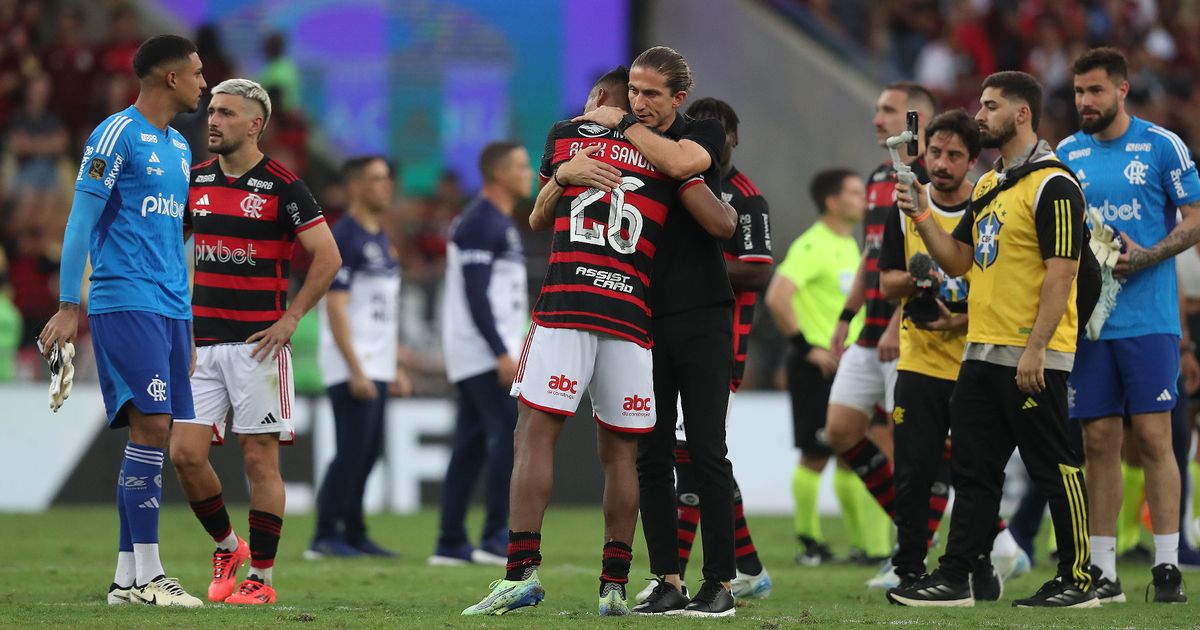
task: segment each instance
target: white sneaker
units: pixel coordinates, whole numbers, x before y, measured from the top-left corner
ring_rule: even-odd
[[[887,590],[898,587],[901,581],[899,576],[895,573],[895,568],[890,559],[882,563],[876,575],[866,582],[867,587],[873,589]]]
[[[159,576],[147,584],[141,587],[133,587],[132,592],[132,600],[148,605],[159,606],[173,606],[189,608],[201,607],[203,604],[201,600],[187,593],[180,585],[177,578]]]
[[[639,604],[645,602],[653,591],[659,584],[659,580],[656,578],[650,578],[647,586],[635,595],[635,601]],[[680,591],[684,597],[690,597],[686,583],[682,583]]]
[[[75,355],[75,349],[73,343],[67,342],[60,346],[56,344],[51,350],[47,360],[50,370],[50,383],[48,391],[49,405],[53,412],[57,412],[64,402],[69,396],[72,390],[74,373],[73,359]],[[38,345],[39,352],[43,352],[43,346],[39,340]]]
[[[110,586],[107,595],[107,605],[121,605],[134,603],[132,596],[133,586],[122,587],[114,582]]]
[[[477,564],[503,567],[507,565],[507,558],[489,552],[480,548],[475,548],[471,554],[471,562]]]
[[[770,596],[773,584],[768,573],[764,567],[759,574],[754,575],[736,571],[736,578],[731,582],[732,592],[735,599],[764,599]]]
[[[1018,547],[1017,552],[1013,554],[1008,554],[1004,555],[993,553],[991,559],[993,565],[1002,582],[1007,582],[1012,579],[1020,577],[1027,574],[1031,571],[1031,562],[1029,557],[1025,551]]]

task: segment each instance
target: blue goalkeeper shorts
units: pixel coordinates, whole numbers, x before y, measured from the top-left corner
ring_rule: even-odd
[[[122,412],[127,402],[145,414],[166,414],[175,419],[195,419],[189,372],[192,346],[191,321],[170,318],[143,311],[120,311],[89,316],[98,372],[110,428],[119,428],[129,425],[128,415]]]
[[[1165,334],[1153,334],[1135,337],[1098,341],[1080,340],[1075,357],[1074,368],[1069,380],[1070,390],[1070,417],[1083,420],[1114,416],[1171,411],[1179,401],[1177,387],[1180,365],[1180,336]]]

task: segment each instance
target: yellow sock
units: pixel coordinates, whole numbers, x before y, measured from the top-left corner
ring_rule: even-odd
[[[1117,522],[1117,544],[1116,549],[1118,554],[1124,553],[1135,547],[1141,540],[1142,531],[1141,516],[1141,507],[1145,499],[1144,484],[1144,469],[1122,463],[1122,471],[1124,495]]]
[[[820,479],[820,474],[802,466],[797,466],[793,472],[792,489],[795,503],[794,524],[796,535],[810,538],[817,541],[823,541],[820,524],[818,509],[818,498]]]
[[[851,470],[839,466],[835,468],[834,481],[834,489],[842,510],[842,515],[851,545],[861,550],[864,549],[864,543],[861,524],[861,509],[860,492],[866,492],[865,487],[856,474]]]
[[[1200,516],[1200,463],[1193,460],[1189,464],[1189,482],[1191,486],[1193,513],[1193,517]]]
[[[892,537],[893,525],[892,521],[867,488],[860,482],[859,503],[859,525],[863,551],[871,558],[880,558],[890,556],[892,551]]]

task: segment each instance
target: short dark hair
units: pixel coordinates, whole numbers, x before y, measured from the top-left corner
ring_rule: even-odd
[[[1103,68],[1111,79],[1118,81],[1126,79],[1128,75],[1128,68],[1125,56],[1117,49],[1110,47],[1099,47],[1088,50],[1075,59],[1072,65],[1072,72],[1074,76],[1086,73],[1098,68]]]
[[[970,158],[974,159],[978,157],[981,151],[981,138],[978,123],[961,107],[935,116],[926,127],[925,132],[926,146],[936,133],[947,132],[957,135],[962,141],[966,147]]]
[[[831,196],[835,196],[841,193],[846,179],[853,177],[859,177],[858,173],[848,168],[836,167],[818,172],[813,178],[810,184],[810,194],[817,207],[819,214],[825,214],[828,209],[825,205],[826,199]]]
[[[992,74],[985,78],[982,84],[982,89],[993,88],[999,89],[1006,99],[1014,98],[1025,101],[1031,110],[1031,125],[1033,130],[1037,131],[1041,116],[1043,97],[1043,88],[1036,78],[1027,73],[1019,71],[1001,71]]]
[[[598,78],[593,85],[593,90],[600,88],[613,92],[627,91],[629,80],[629,71],[623,64],[607,72]]]
[[[157,67],[166,62],[181,60],[185,60],[193,53],[197,53],[197,48],[191,40],[177,35],[164,34],[152,37],[144,41],[137,50],[133,59],[133,68],[137,77],[141,79],[146,77]]]
[[[524,146],[511,140],[502,140],[489,143],[481,150],[479,161],[480,172],[484,182],[489,182],[493,180],[493,173],[505,162],[512,151]]]
[[[630,67],[643,67],[657,72],[665,78],[667,87],[674,93],[691,90],[694,85],[693,77],[689,65],[682,55],[670,47],[662,46],[656,46],[643,51],[634,61]]]
[[[394,176],[393,166],[390,161],[382,155],[376,154],[370,154],[351,157],[344,162],[340,171],[341,180],[344,183],[360,178],[368,166],[377,161],[382,161],[387,168],[389,176]]]
[[[705,97],[691,103],[685,113],[690,117],[696,119],[716,119],[721,121],[726,131],[736,133],[740,121],[736,113],[728,103],[712,97]]]
[[[916,109],[915,105],[922,104],[926,106],[931,113],[937,111],[937,100],[933,93],[927,88],[920,84],[912,81],[898,81],[885,86],[885,90],[904,92],[909,103],[909,109]]]

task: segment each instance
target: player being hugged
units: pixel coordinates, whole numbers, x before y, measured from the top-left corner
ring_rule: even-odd
[[[54,383],[65,387],[50,394],[55,409],[69,391],[70,342],[77,334],[82,276],[90,255],[91,267],[88,316],[109,428],[130,428],[118,481],[117,499],[120,527],[117,569],[108,593],[108,604],[143,603],[159,606],[199,607],[203,603],[183,590],[175,578],[166,577],[158,555],[158,526],[162,489],[162,463],[172,421],[194,419],[192,393],[188,376],[192,345],[188,279],[182,231],[192,153],[184,137],[168,124],[179,113],[196,111],[205,82],[195,44],[177,35],[160,35],[146,40],[136,52],[132,63],[141,85],[135,104],[105,119],[89,136],[75,185],[76,192],[64,236],[60,273],[60,307],[37,339],[47,355],[56,354]]]
[[[194,513],[216,544],[208,600],[233,604],[267,604],[276,602],[272,573],[282,525],[285,497],[279,466],[279,442],[292,442],[291,401],[294,395],[289,341],[301,317],[324,295],[341,264],[339,251],[318,205],[303,181],[259,150],[258,143],[272,112],[270,97],[260,85],[247,79],[229,79],[214,87],[208,110],[208,150],[219,157],[198,165],[193,172],[186,217],[195,235],[195,274],[192,310],[195,324],[196,362],[191,380],[196,412],[194,419],[178,419],[171,436],[171,458]],[[208,459],[210,443],[223,444],[226,418],[230,408],[250,487],[249,544],[234,533],[223,501],[221,484]],[[313,255],[313,262],[295,299],[287,305],[289,266],[296,239]],[[251,566],[247,579],[233,592],[239,567],[249,558]]]

